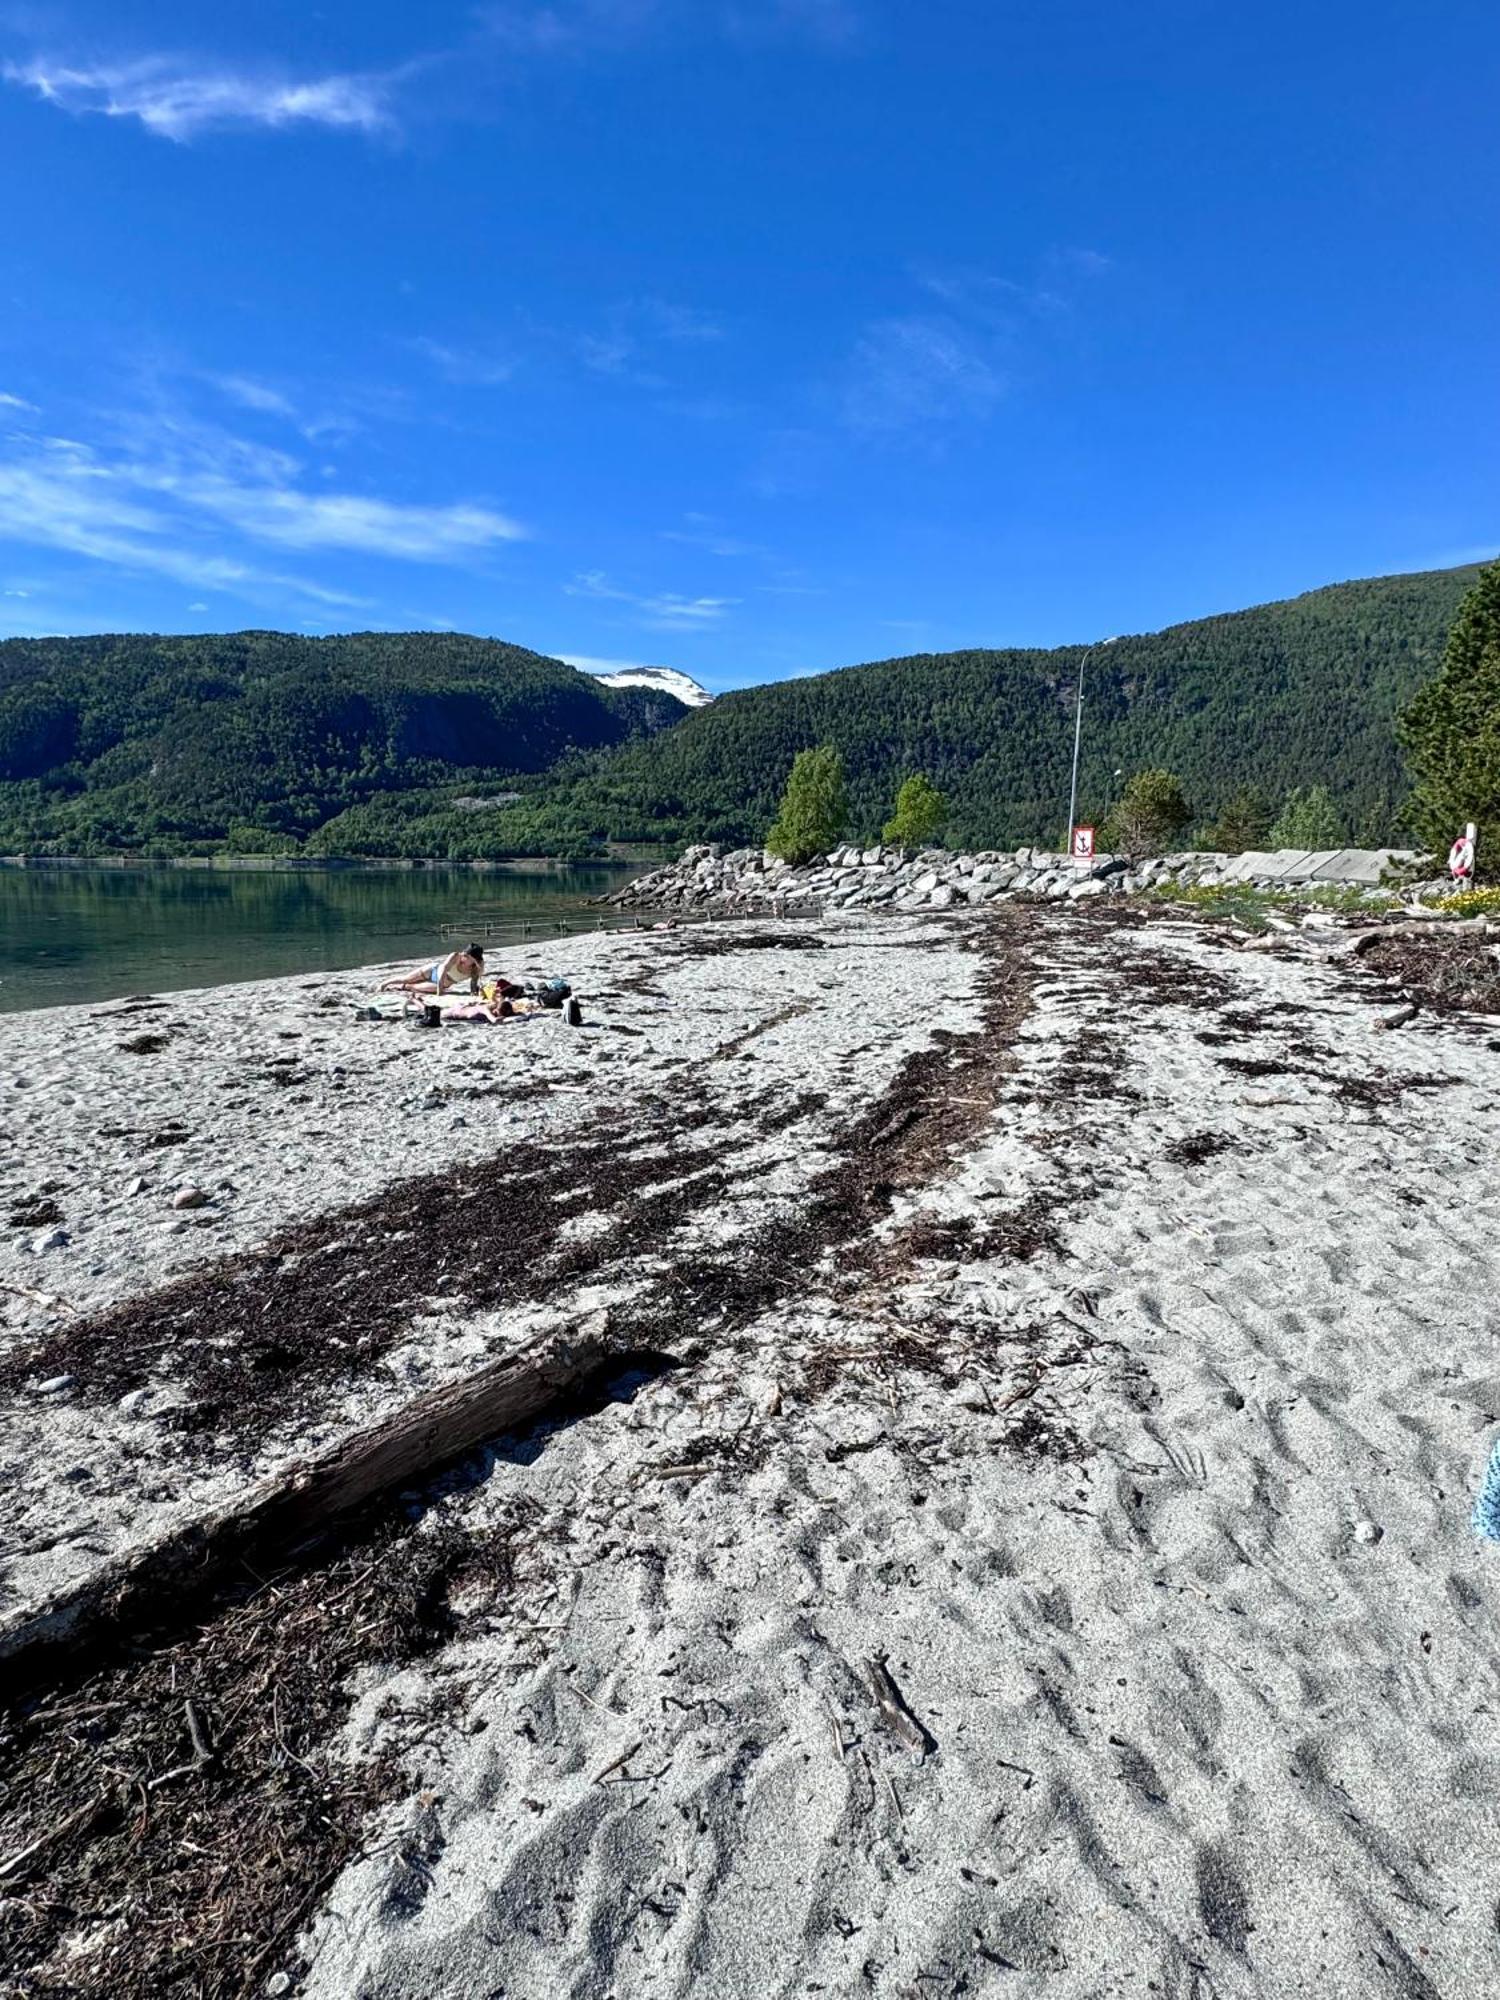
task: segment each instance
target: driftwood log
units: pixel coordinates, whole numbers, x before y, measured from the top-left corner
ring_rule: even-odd
[[[78,1584],[23,1612],[0,1632],[0,1698],[13,1694],[39,1671],[51,1647],[77,1646],[147,1621],[168,1603],[197,1597],[221,1581],[232,1565],[251,1558],[276,1559],[316,1541],[378,1495],[459,1456],[485,1439],[531,1420],[605,1362],[611,1353],[602,1313],[565,1337],[553,1338],[430,1392],[313,1458],[297,1461],[225,1505],[188,1522],[147,1547],[100,1569]]]

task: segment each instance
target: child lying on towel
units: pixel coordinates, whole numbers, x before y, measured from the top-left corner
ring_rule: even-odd
[[[505,1019],[522,1018],[545,1011],[541,1002],[520,996],[517,988],[517,997],[497,993],[492,996],[470,1000],[444,1010],[444,1022],[498,1022]]]

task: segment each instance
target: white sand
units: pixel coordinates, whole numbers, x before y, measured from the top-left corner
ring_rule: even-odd
[[[66,1312],[110,1305],[298,1222],[375,1194],[398,1178],[497,1157],[524,1141],[558,1145],[558,1191],[569,1188],[567,1142],[589,1134],[602,1108],[669,1103],[686,1078],[708,1095],[708,1126],[740,1178],[733,1201],[706,1221],[716,1238],[743,1232],[797,1199],[831,1130],[871,1096],[931,1033],[930,982],[945,981],[949,1025],[968,1029],[975,959],[932,918],[905,929],[897,949],[879,928],[846,926],[837,949],[774,949],[707,958],[716,930],[607,934],[529,945],[502,968],[518,978],[564,969],[587,1010],[581,1031],[556,1017],[432,1031],[358,1020],[347,1003],[371,992],[388,968],[171,995],[161,1012],[121,1013],[119,1003],[8,1016],[0,1086],[0,1126],[13,1140],[0,1167],[0,1215],[49,1188],[65,1223],[0,1231],[0,1356],[44,1340]],[[287,1462],[398,1405],[412,1393],[574,1321],[610,1294],[593,1286],[511,1313],[471,1315],[437,1291],[428,1321],[308,1421],[304,1414],[247,1453],[229,1426],[190,1457],[163,1423],[190,1400],[169,1371],[102,1409],[77,1385],[46,1394],[52,1374],[33,1367],[19,1395],[0,1395],[0,1637],[34,1606]],[[813,1085],[827,1105],[762,1141],[759,1118]],[[209,1206],[179,1213],[171,1204],[182,1186],[208,1194]],[[159,1053],[130,1053],[123,1045],[145,1032],[169,1037]],[[146,1141],[180,1123],[186,1142],[156,1149]],[[801,940],[805,930],[782,922],[749,929]],[[291,1058],[299,1081],[279,1087],[271,1069]],[[661,1185],[675,1180],[670,1153],[661,1160]],[[633,1285],[628,1258],[616,1291]]]
[[[916,1994],[1477,1996],[1495,1989],[1497,1852],[1496,1554],[1468,1537],[1467,1496],[1500,1402],[1493,1306],[1497,1243],[1489,1163],[1497,1058],[1471,1035],[1370,1036],[1371,1007],[1339,997],[1322,968],[1249,957],[1226,960],[1245,1002],[1307,1006],[1224,1050],[1192,1039],[1216,1011],[1141,1004],[1120,988],[1093,933],[1061,936],[1010,1106],[932,1202],[961,1212],[1041,1186],[1055,1192],[1065,1256],[928,1271],[856,1309],[836,1291],[800,1298],[722,1358],[528,1449],[494,1455],[482,1485],[438,1505],[483,1537],[530,1500],[515,1600],[466,1606],[471,1633],[431,1667],[368,1687],[350,1738],[357,1745],[411,1742],[412,1796],[371,1858],[346,1874],[316,1930],[311,1993],[332,2000],[433,1996]],[[1027,1379],[1015,1329],[1044,1323],[1043,1352],[1066,1355],[1070,1321],[1114,1344],[1049,1373],[1033,1401],[1082,1442],[1078,1463],[1037,1462],[1003,1442],[1013,1418],[927,1376],[852,1370],[826,1399],[794,1400],[801,1359],[834,1343],[878,1355],[891,1320],[920,1325],[942,1312],[982,1332],[991,1401]],[[1030,1088],[1081,1041],[1105,1048],[1140,1101],[1077,1101],[1060,1151],[1031,1148]],[[1448,1083],[1371,1115],[1311,1078],[1250,1082],[1219,1066],[1220,1053],[1307,1056],[1327,1072],[1432,1073]],[[860,1662],[880,1652],[938,1749],[919,1763],[876,1716]],[[700,1438],[731,1435],[752,1460],[693,1480],[655,1477]],[[1167,1164],[1163,1145],[1203,1130],[1232,1134],[1243,1148],[1196,1167]],[[1133,948],[1224,967],[1223,950],[1163,925]],[[1092,1169],[1101,1187],[1069,1204],[1066,1189]]]
[[[1237,954],[1181,923],[1118,936],[1061,917],[1040,934],[1041,988],[998,1110],[917,1207],[958,1220],[1013,1214],[1035,1196],[1061,1250],[790,1276],[789,1294],[761,1324],[569,1428],[502,1443],[414,1506],[426,1519],[513,1540],[514,1594],[460,1597],[461,1636],[436,1658],[363,1685],[345,1749],[402,1754],[412,1789],[334,1888],[314,1928],[307,1991],[323,2000],[670,2000],[805,1995],[1334,1996],[1461,2000],[1494,1992],[1500,1883],[1499,1552],[1470,1540],[1468,1501],[1500,1404],[1493,1123],[1500,1060],[1479,1031],[1369,1032],[1378,1007],[1318,961]],[[659,964],[663,1005],[617,1060],[623,1089],[676,1054],[694,1063],[790,998],[814,1005],[722,1065],[727,1129],[743,1079],[833,1089],[829,1116],[876,1097],[908,1048],[974,1018],[956,934],[892,922],[843,951]],[[296,1189],[257,1181],[277,1152],[263,1124],[217,1120],[212,1145],[239,1194],[213,1234],[247,1242],[308,1197],[341,1200],[430,1120],[418,1102],[447,1049],[418,1048],[380,1074],[386,1031],[328,1025],[321,1060],[346,1064],[346,1090],[305,1109],[340,1149],[310,1160]],[[164,1241],[107,1204],[126,1161],[92,1160],[80,1139],[66,1206],[99,1296],[134,1286]],[[57,1099],[87,1060],[90,1119],[137,1089],[144,1059],[77,1052],[59,1016],[22,1017],[6,1058]],[[861,1663],[879,1654],[936,1748],[918,1759],[879,1716]],[[1379,1074],[1439,1080],[1370,1110],[1336,1091]],[[951,1368],[945,1377],[889,1363],[902,1328]],[[1173,1164],[1168,1146],[1210,1132],[1236,1147],[1198,1164]],[[763,1217],[812,1171],[789,1139]],[[1230,997],[1189,1004],[1193,967],[1223,975]],[[1248,1079],[1223,1064],[1251,1056],[1313,1071]],[[809,1394],[807,1368],[835,1350],[847,1358],[830,1389]],[[580,1063],[548,1027],[524,1060]],[[587,1113],[550,1103],[523,1113],[572,1130]],[[601,941],[598,980],[614,954],[650,953],[650,940]],[[1226,1005],[1261,1017],[1248,1037],[1222,1024]],[[1164,974],[1148,992],[1125,977],[1133,963]],[[238,1060],[210,1033],[204,1060]]]

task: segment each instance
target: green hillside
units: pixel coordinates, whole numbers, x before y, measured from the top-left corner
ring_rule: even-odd
[[[83,852],[146,848],[159,852],[224,843],[253,850],[296,844],[342,815],[355,845],[365,817],[398,821],[445,853],[449,817],[460,845],[474,828],[478,850],[493,844],[493,815],[446,812],[447,798],[535,776],[570,754],[617,745],[670,724],[687,712],[675,698],[643,689],[611,689],[559,662],[513,646],[458,635],[369,633],[317,639],[265,632],[186,637],[113,636],[0,642],[0,851]]]
[[[554,826],[625,838],[760,839],[772,818],[780,788],[796,750],[826,740],[838,746],[846,762],[855,833],[873,835],[890,812],[902,776],[923,770],[949,795],[951,844],[982,847],[1061,839],[1066,814],[1075,676],[1081,648],[920,654],[729,694],[652,741],[631,746],[548,788],[544,807]],[[1296,784],[1326,783],[1354,836],[1378,842],[1391,835],[1406,787],[1393,727],[1398,710],[1436,669],[1450,625],[1475,567],[1346,583],[1278,603],[1120,640],[1094,654],[1088,673],[1080,811],[1102,818],[1117,771],[1162,764],[1180,774],[1198,822],[1209,819],[1239,784],[1254,783],[1274,801]]]
[[[1066,809],[1073,689],[1081,649],[976,651],[897,659],[732,693],[698,712],[649,689],[609,689],[557,661],[497,642],[444,634],[359,634],[322,640],[255,632],[223,636],[13,640],[0,644],[0,852],[303,848],[312,853],[451,857],[579,852],[598,840],[761,839],[796,750],[830,740],[845,756],[856,834],[873,835],[889,814],[902,777],[923,770],[949,795],[953,843],[993,847],[1060,838]],[[1089,671],[1080,808],[1102,817],[1117,771],[1162,763],[1179,773],[1200,824],[1245,782],[1277,799],[1294,785],[1325,784],[1358,839],[1389,838],[1405,789],[1393,718],[1438,665],[1447,631],[1476,568],[1344,583],[1283,602],[1127,638],[1095,653]],[[511,804],[482,803],[507,789],[524,795]]]

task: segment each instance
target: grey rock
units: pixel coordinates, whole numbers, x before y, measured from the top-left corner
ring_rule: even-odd
[[[153,1392],[150,1388],[144,1386],[128,1392],[118,1401],[117,1408],[123,1414],[130,1415],[139,1412],[149,1403]]]
[[[952,886],[942,885],[933,890],[927,898],[929,908],[940,909],[952,906],[957,898],[957,893]]]
[[[34,1238],[31,1246],[34,1253],[41,1254],[66,1247],[71,1240],[68,1231],[61,1227],[53,1227]]]
[[[75,1378],[71,1373],[65,1373],[46,1380],[37,1385],[36,1394],[44,1396],[52,1396],[62,1394],[73,1386]]]
[[[171,1205],[174,1211],[182,1211],[196,1209],[206,1206],[209,1198],[203,1190],[190,1186],[179,1189],[173,1197]]]

